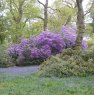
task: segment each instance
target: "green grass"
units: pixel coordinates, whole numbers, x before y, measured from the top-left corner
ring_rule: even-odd
[[[93,76],[83,77],[76,77],[60,78],[41,78],[34,74],[30,75],[15,76],[11,75],[4,74],[0,74],[0,95],[93,95],[93,81],[94,77]]]

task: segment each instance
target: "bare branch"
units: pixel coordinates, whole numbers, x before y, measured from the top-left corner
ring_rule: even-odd
[[[36,18],[38,18],[44,21],[44,18],[40,16],[36,16]]]
[[[64,25],[70,24],[69,23],[71,20],[71,16],[69,16],[66,21]]]
[[[57,11],[62,12],[58,9],[54,9],[50,7],[47,7],[50,9],[54,11]]]
[[[15,6],[18,10],[18,7],[15,2],[16,1],[12,0],[14,2],[12,2]]]
[[[38,0],[37,0],[41,5],[45,6],[43,3]]]
[[[62,0],[62,1],[67,7],[72,8],[76,8],[76,1],[72,0],[71,1],[71,2],[67,0]]]
[[[55,14],[55,12],[51,12],[49,11],[47,12],[53,15]]]
[[[69,3],[71,2],[64,0],[66,1],[63,0],[63,4],[64,2],[69,8],[73,7],[72,3]]]
[[[23,29],[25,27],[26,23],[29,19],[30,18],[26,18],[26,20],[24,22]]]
[[[85,16],[90,13],[90,11],[93,7],[94,1],[93,1],[90,7],[86,12],[84,15]]]
[[[86,11],[87,12],[83,15],[85,16],[90,13],[90,10]]]

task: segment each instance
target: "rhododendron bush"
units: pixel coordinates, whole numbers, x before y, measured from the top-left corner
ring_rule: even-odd
[[[45,60],[51,56],[51,55],[55,55],[64,51],[65,48],[70,48],[74,47],[76,43],[75,44],[77,35],[76,33],[77,29],[74,27],[70,25],[65,25],[67,26],[63,26],[62,31],[57,33],[46,31],[43,32],[37,36],[32,36],[28,39],[22,39],[20,43],[18,44],[14,44],[9,48],[8,49],[8,53],[13,59],[17,60],[23,60],[24,63],[26,61],[31,61],[39,59],[41,60]],[[87,44],[83,39],[82,44],[83,49],[87,48]],[[19,61],[21,62],[23,62],[21,61]]]
[[[65,25],[67,26],[63,26],[61,31],[63,38],[64,41],[66,45],[65,49],[66,48],[71,48],[75,46],[76,44],[77,32],[77,28],[71,25]],[[85,40],[82,40],[82,48],[85,49],[88,47],[88,46]]]

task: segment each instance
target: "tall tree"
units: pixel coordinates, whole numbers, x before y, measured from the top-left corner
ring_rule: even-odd
[[[47,28],[48,20],[48,16],[47,12],[48,8],[48,0],[46,0],[46,2],[44,6],[44,30],[48,29]]]
[[[48,23],[48,0],[45,1],[45,4],[44,4],[38,0],[37,0],[42,6],[43,4],[44,10],[44,19],[43,17],[44,24],[43,29],[44,27],[44,32],[46,30],[48,26],[47,27]]]
[[[60,31],[60,30],[63,25],[70,24],[73,22],[75,22],[76,18],[76,6],[75,5],[76,1],[74,0],[68,0],[70,1],[66,0],[55,0],[52,5],[47,8],[49,8],[48,11],[48,25],[49,29],[50,29],[56,32],[56,31]]]
[[[2,2],[0,0],[0,44],[4,44],[3,43],[5,39],[5,33],[6,35],[5,31],[5,27],[3,15],[2,10]]]
[[[76,48],[81,49],[81,45],[83,38],[83,36],[85,28],[84,21],[84,13],[82,4],[83,0],[76,0],[78,12],[77,13],[77,30],[78,28],[77,33],[76,46]]]
[[[13,41],[16,42],[20,41],[19,40],[19,36],[22,36],[20,34],[22,33],[18,33],[21,28],[21,22],[23,14],[23,7],[25,0],[21,0],[17,2],[14,0],[9,0],[9,4],[10,12],[12,16],[12,18],[15,24],[15,31],[18,32],[14,35],[15,37]]]
[[[36,5],[36,4],[35,0],[7,0],[7,4],[9,11],[7,13],[7,17],[9,18],[8,21],[10,18],[9,24],[10,22],[11,39],[12,37],[13,42],[14,42],[18,43],[20,39],[18,39],[22,36],[26,36],[25,35],[29,34],[30,37],[30,33],[26,32],[28,29],[27,30],[25,26],[28,25],[29,26],[29,21],[32,21],[35,17],[35,16],[39,14],[39,9]],[[30,27],[26,27],[29,28],[30,28]],[[25,34],[26,33],[28,34]]]

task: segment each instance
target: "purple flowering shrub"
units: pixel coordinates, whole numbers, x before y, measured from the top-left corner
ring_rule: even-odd
[[[10,56],[15,59],[17,59],[17,57],[18,57],[20,53],[20,49],[19,44],[14,44],[9,48],[7,49],[9,56]]]
[[[76,44],[76,39],[77,35],[76,31],[77,33],[77,28],[71,25],[65,25],[67,26],[63,26],[61,31],[62,33],[63,39],[66,45],[65,49],[66,48],[71,48],[75,46]],[[82,48],[85,49],[88,47],[88,46],[85,40],[82,40]]]
[[[64,47],[65,47],[65,44],[63,40],[61,35],[59,34],[46,31],[47,32],[42,32],[38,37],[38,45],[40,48],[45,47],[43,48],[47,47],[51,50],[51,54],[53,54],[54,55],[62,52]]]
[[[62,52],[64,47],[65,47],[65,44],[60,34],[54,33],[48,31],[44,31],[46,32],[43,32],[39,35],[35,37],[31,37],[28,39],[22,39],[20,43],[19,44],[15,44],[13,45],[9,48],[8,49],[8,54],[13,58],[16,60],[18,60],[24,64],[24,62],[28,61],[30,62],[38,59],[41,60],[42,63],[42,60],[46,60],[48,58],[52,55],[55,55]],[[18,63],[20,64],[19,61]]]
[[[83,49],[87,49],[88,47],[88,45],[86,41],[84,40],[82,40],[82,47]]]
[[[63,39],[66,45],[65,49],[66,48],[73,48],[71,47],[75,46],[76,37],[76,33],[77,29],[75,27],[68,25],[64,26],[63,25],[61,32],[62,30],[62,33]]]
[[[60,53],[64,50],[62,49],[69,48],[73,48],[71,47],[75,46],[76,42],[75,44],[77,35],[76,33],[77,29],[74,27],[70,25],[65,25],[67,26],[63,26],[62,31],[61,33],[55,33],[47,31],[42,32],[40,35],[36,36],[32,36],[28,39],[22,39],[20,43],[18,44],[14,44],[9,48],[8,49],[8,54],[13,58],[18,61],[19,65],[20,63],[23,64],[30,63],[30,65],[33,61],[35,64],[35,60],[36,61],[40,63],[39,61],[41,61],[41,62],[45,60],[51,56],[51,55],[55,55]],[[82,44],[83,49],[87,48],[87,44],[83,39]]]

